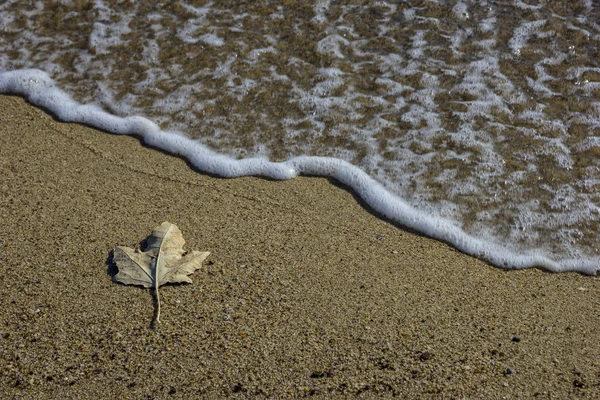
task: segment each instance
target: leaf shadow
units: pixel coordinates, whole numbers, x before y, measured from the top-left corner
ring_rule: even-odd
[[[150,288],[148,292],[150,293],[152,299],[153,309],[153,316],[151,321],[149,325],[149,329],[155,330],[157,326],[158,306],[158,299],[156,293],[156,289]],[[106,262],[107,273],[111,278],[115,283],[114,277],[118,274],[119,270],[114,260],[114,249],[111,249],[107,258]],[[146,240],[144,239],[141,244],[143,249],[146,245]]]
[[[114,281],[114,276],[118,273],[118,269],[115,262],[114,261],[114,249],[111,249],[108,256],[106,260],[107,273]]]
[[[150,292],[152,298],[153,308],[154,310],[152,319],[149,325],[149,329],[154,330],[156,330],[158,321],[157,322],[158,317],[159,307],[158,301],[158,297],[156,291],[159,289],[154,288],[150,288],[149,292]]]

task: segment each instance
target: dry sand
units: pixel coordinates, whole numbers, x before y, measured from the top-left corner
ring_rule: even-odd
[[[533,398],[600,398],[600,278],[536,271],[503,271],[455,251],[447,245],[406,232],[370,214],[349,192],[322,178],[301,178],[279,183],[258,178],[218,179],[195,172],[182,160],[142,146],[136,138],[111,135],[78,125],[59,123],[18,97],[0,96],[0,301],[0,398],[113,399],[279,398],[313,396],[317,398]],[[166,220],[178,225],[187,241],[186,248],[212,252],[208,263],[193,275],[194,284],[162,287],[162,322],[156,330],[149,329],[154,310],[150,291],[111,282],[108,252],[116,245],[135,246],[157,225]]]

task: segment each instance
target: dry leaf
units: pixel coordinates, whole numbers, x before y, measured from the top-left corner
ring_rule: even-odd
[[[147,237],[143,251],[122,246],[116,247],[113,251],[113,259],[119,271],[112,279],[120,283],[142,286],[155,289],[157,305],[156,322],[160,322],[160,300],[158,288],[165,283],[193,283],[188,276],[201,267],[203,262],[210,253],[206,252],[193,251],[186,254],[183,248],[185,241],[178,227],[168,222],[164,222],[159,226],[154,228],[151,235]]]

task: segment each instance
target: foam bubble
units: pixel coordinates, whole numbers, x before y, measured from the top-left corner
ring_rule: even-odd
[[[225,41],[221,38],[214,34],[207,34],[199,36],[199,40],[200,40],[205,43],[210,45],[219,47],[224,45]]]
[[[523,47],[525,47],[530,36],[534,33],[538,33],[540,29],[546,24],[547,20],[540,20],[527,22],[522,23],[514,32],[513,37],[509,41],[509,46],[512,50],[514,54],[519,55]]]
[[[463,2],[459,1],[453,8],[452,10],[455,16],[460,19],[463,20],[467,20],[470,18],[470,14],[469,14],[467,5]]]
[[[332,34],[320,40],[317,44],[317,51],[323,54],[330,55],[340,58],[344,58],[344,55],[341,49],[341,46],[349,44],[349,41],[337,34]]]

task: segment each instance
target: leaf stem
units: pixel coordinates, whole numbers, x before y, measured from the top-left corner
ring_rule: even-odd
[[[157,304],[157,307],[156,322],[160,324],[160,312],[161,308],[159,291],[158,278],[158,268],[155,268],[155,288],[154,286]]]

